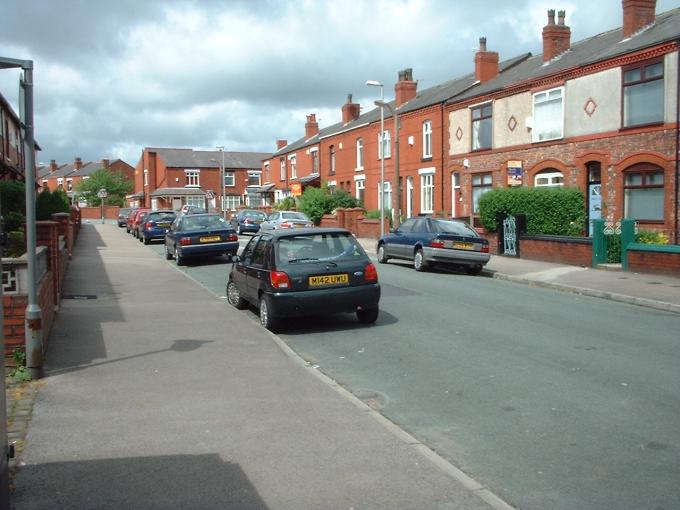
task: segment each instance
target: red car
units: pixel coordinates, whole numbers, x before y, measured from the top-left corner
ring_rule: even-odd
[[[126,225],[125,223],[127,233],[130,233],[132,228],[132,222],[134,218],[135,214],[138,209],[137,208],[133,208],[131,209],[130,209],[126,219]]]
[[[139,238],[139,231],[140,225],[145,215],[152,211],[145,208],[141,208],[136,210],[134,216],[133,214],[132,221],[130,227],[130,231],[134,237]]]

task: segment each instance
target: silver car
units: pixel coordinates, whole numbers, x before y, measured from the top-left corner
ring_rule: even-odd
[[[267,217],[265,221],[260,224],[260,230],[263,231],[308,227],[313,227],[314,225],[312,221],[302,212],[290,211],[275,211]]]

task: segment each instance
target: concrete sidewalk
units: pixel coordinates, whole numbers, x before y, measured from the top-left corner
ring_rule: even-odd
[[[46,373],[36,398],[12,498],[14,509],[292,509],[509,509],[504,502],[291,353],[284,344],[253,321],[204,290],[151,250],[143,249],[120,230],[109,225],[84,225],[67,275],[63,294],[79,299],[64,299],[48,345]]]
[[[597,269],[493,255],[482,273],[492,277],[521,283],[551,288],[673,312],[680,313],[680,277],[656,274],[626,272],[613,270]],[[372,239],[358,239],[370,256],[375,256],[377,241]]]

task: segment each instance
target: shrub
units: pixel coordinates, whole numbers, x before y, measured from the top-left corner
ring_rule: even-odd
[[[6,247],[4,251],[4,255],[11,257],[18,257],[26,252],[26,242],[24,232],[15,230],[16,231],[9,231],[7,235],[7,240]]]
[[[359,206],[359,202],[347,192],[342,190],[332,191],[324,184],[321,188],[308,187],[300,198],[300,210],[306,214],[315,224],[319,224],[323,215],[332,213],[336,208],[350,208]]]
[[[23,214],[25,210],[25,186],[23,182],[11,181],[0,181],[0,192],[1,214],[6,217],[9,212],[17,212]]]
[[[24,228],[25,220],[25,216],[20,212],[14,211],[10,211],[4,215],[4,219],[5,231],[9,232],[16,231],[22,231]]]
[[[481,223],[487,231],[496,231],[496,215],[502,213],[514,215],[519,214],[525,214],[527,219],[527,233],[535,235],[554,235],[577,236],[583,235],[585,223],[585,198],[582,192],[576,188],[548,188],[519,187],[511,188],[494,189],[481,196],[479,202],[479,211]]]
[[[40,221],[48,220],[52,219],[52,214],[62,212],[70,212],[70,207],[68,197],[63,190],[56,190],[51,193],[49,189],[45,189],[36,197],[36,219]]]
[[[669,239],[664,233],[650,230],[639,230],[636,236],[636,242],[644,244],[658,244],[662,245],[669,244]]]
[[[296,210],[297,206],[294,197],[286,197],[278,203],[274,205],[273,209],[279,211],[292,210]]]

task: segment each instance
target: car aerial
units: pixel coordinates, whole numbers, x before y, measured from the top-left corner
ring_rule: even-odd
[[[227,254],[230,258],[235,256],[239,248],[238,237],[234,229],[219,214],[187,214],[176,217],[165,237],[165,253],[167,261],[174,258],[177,265],[183,265],[187,258],[201,256],[217,256]]]
[[[118,227],[125,227],[127,223],[127,219],[132,209],[130,208],[120,208],[118,213],[117,222]]]
[[[260,225],[268,216],[262,211],[251,209],[242,209],[235,214],[230,220],[231,225],[234,227],[239,235],[245,232],[250,232],[255,233],[259,231]]]
[[[127,233],[131,233],[132,225],[133,220],[137,210],[137,208],[131,208],[126,220],[126,231]]]
[[[268,216],[266,220],[260,226],[261,230],[266,231],[295,228],[314,227],[313,223],[304,213],[295,211],[275,211]]]
[[[490,258],[488,241],[480,236],[473,227],[461,221],[442,218],[422,217],[406,219],[397,229],[379,239],[377,246],[377,258],[380,263],[386,263],[390,258],[411,260],[415,269],[419,271],[423,271],[433,264],[445,264],[463,267],[469,274],[478,274]]]
[[[141,243],[148,244],[154,240],[163,240],[177,214],[174,210],[156,210],[148,213],[145,217],[139,228],[139,238]]]
[[[139,237],[139,228],[146,214],[152,210],[145,208],[141,208],[136,210],[133,216],[130,228],[130,232],[135,238]]]
[[[247,308],[248,303],[258,307],[260,324],[270,330],[276,330],[279,320],[283,318],[340,313],[356,313],[359,322],[368,324],[376,321],[379,313],[380,287],[376,268],[350,231],[338,228],[298,228],[256,233],[233,263],[228,279],[226,293],[230,304],[239,309]]]
[[[179,212],[180,215],[189,214],[203,214],[207,213],[206,209],[199,206],[184,204],[186,205],[183,205]]]

